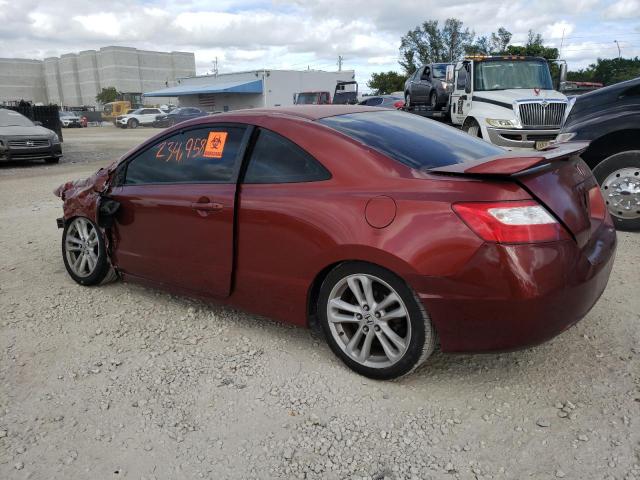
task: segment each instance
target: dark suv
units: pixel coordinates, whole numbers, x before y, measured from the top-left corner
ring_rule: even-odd
[[[589,147],[581,156],[592,170],[601,187],[610,212],[617,228],[625,230],[640,230],[640,77],[635,79],[608,86],[571,99],[568,115],[557,141],[590,141]]]
[[[449,84],[445,81],[446,75],[447,63],[433,63],[418,68],[405,82],[405,105],[407,109],[420,104],[429,106],[434,110],[440,109],[447,104],[449,95],[451,93],[453,85]]]

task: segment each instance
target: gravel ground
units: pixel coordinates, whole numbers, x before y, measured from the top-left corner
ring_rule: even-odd
[[[61,202],[50,193],[61,182],[88,175],[158,130],[123,131],[109,128],[65,132],[65,163],[57,165],[0,165],[0,397],[0,479],[326,478],[415,479],[640,479],[640,234],[619,233],[618,259],[608,287],[598,304],[582,322],[547,344],[525,351],[491,355],[434,355],[417,373],[395,382],[377,382],[354,375],[335,358],[323,341],[309,332],[236,311],[120,282],[97,288],[80,287],[64,272],[55,218],[61,215]]]

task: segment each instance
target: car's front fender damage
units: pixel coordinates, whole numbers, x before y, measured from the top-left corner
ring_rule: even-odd
[[[63,228],[70,219],[80,216],[85,217],[97,224],[103,235],[107,252],[111,251],[111,239],[106,229],[112,225],[112,218],[119,208],[119,203],[105,196],[110,188],[110,183],[116,164],[115,163],[106,168],[102,168],[86,179],[67,182],[57,187],[53,193],[63,200],[63,218],[57,220],[58,227]]]

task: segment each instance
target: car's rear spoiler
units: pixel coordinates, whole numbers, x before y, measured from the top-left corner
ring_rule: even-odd
[[[472,176],[479,175],[485,175],[516,176],[526,171],[529,172],[533,169],[543,168],[555,161],[568,159],[579,155],[585,151],[589,144],[588,142],[568,142],[554,145],[538,152],[522,152],[511,151],[501,155],[481,159],[471,162],[460,163],[447,166],[429,169],[429,173]]]

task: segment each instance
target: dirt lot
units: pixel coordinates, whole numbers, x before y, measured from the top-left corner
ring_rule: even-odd
[[[120,282],[97,288],[78,287],[65,272],[60,253],[60,234],[54,219],[61,215],[61,202],[50,193],[61,182],[88,175],[158,130],[117,130],[109,127],[65,132],[65,161],[59,165],[0,165],[0,417],[0,478],[5,479],[347,478],[440,479],[640,479],[640,235],[620,232],[617,262],[607,290],[592,312],[579,324],[547,344],[529,350],[499,355],[435,355],[416,373],[397,382],[377,382],[358,377],[342,366],[322,341],[306,330],[287,326],[229,309],[208,305]]]

